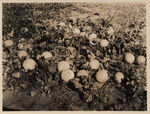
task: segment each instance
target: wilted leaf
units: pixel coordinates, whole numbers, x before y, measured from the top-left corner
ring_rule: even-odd
[[[86,102],[91,102],[93,98],[91,93],[88,98],[87,97]]]

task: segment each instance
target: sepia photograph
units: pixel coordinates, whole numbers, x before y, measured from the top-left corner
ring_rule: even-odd
[[[2,109],[4,112],[9,111],[147,111],[147,64],[146,25],[146,2],[115,2],[67,2],[35,3],[2,3],[2,86]]]

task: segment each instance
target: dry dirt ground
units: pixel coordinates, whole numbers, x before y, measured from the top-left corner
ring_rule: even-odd
[[[4,47],[3,54],[3,69],[8,68],[9,70],[3,72],[3,104],[4,110],[57,110],[55,111],[62,110],[86,110],[84,111],[93,110],[133,110],[147,110],[146,90],[142,90],[138,91],[138,94],[133,94],[134,99],[127,99],[126,93],[119,89],[115,89],[119,86],[112,80],[111,80],[105,85],[103,90],[101,90],[101,97],[97,98],[93,98],[93,101],[88,95],[88,100],[83,100],[79,93],[74,90],[70,89],[66,83],[59,82],[59,79],[55,79],[47,81],[47,83],[51,83],[51,87],[52,89],[47,96],[45,92],[40,93],[36,92],[35,91],[36,95],[34,95],[30,92],[35,88],[36,91],[41,87],[35,87],[29,82],[34,83],[34,78],[30,79],[23,78],[17,79],[10,75],[15,72],[15,64],[12,64],[14,59],[10,57],[10,61],[5,59],[9,56],[8,52],[10,52],[13,56],[13,52],[12,52]],[[51,4],[3,4],[3,41],[7,40],[12,30],[15,35],[11,36],[14,42],[17,42],[20,37],[23,37],[20,33],[20,28],[26,26],[30,28],[29,31],[33,32],[30,22],[26,22],[26,19],[34,23],[46,20],[66,21],[68,18],[73,20],[73,21],[78,19],[82,20],[86,20],[90,19],[92,21],[96,21],[97,18],[111,20],[110,23],[114,26],[114,30],[117,31],[120,29],[127,28],[130,24],[138,25],[142,22],[146,22],[146,7],[144,3],[60,3],[56,4],[55,3]],[[143,39],[143,45],[146,46],[146,41],[145,28],[142,35]],[[103,102],[105,97],[109,98],[110,100]],[[18,50],[16,43],[13,50]],[[32,33],[28,35],[24,37],[32,37]],[[142,83],[146,84],[146,78]],[[39,86],[42,86],[41,82]],[[17,83],[19,85],[14,85]],[[111,87],[115,86],[116,88]],[[5,55],[5,51],[7,54]],[[145,69],[145,65],[143,68]],[[144,75],[145,71],[142,75]],[[22,79],[26,79],[25,81]],[[132,100],[132,102],[129,101]]]

